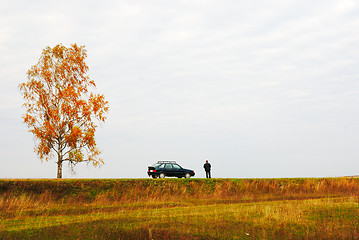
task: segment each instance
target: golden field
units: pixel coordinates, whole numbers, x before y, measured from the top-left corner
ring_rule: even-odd
[[[0,239],[359,239],[359,178],[300,178],[278,179],[165,179],[68,179],[60,180],[46,179],[36,180],[4,179],[0,180],[0,206],[1,210],[0,229]]]

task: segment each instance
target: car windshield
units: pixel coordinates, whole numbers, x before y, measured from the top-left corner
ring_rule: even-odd
[[[173,169],[182,169],[182,167],[177,164],[173,164]]]

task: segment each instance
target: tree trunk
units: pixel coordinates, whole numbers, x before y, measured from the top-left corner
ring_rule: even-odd
[[[57,163],[58,164],[57,177],[58,178],[62,178],[62,161],[59,159]]]
[[[57,174],[57,178],[60,179],[62,178],[62,167],[63,157],[61,147],[61,141],[62,143],[61,138],[62,140],[61,135],[58,139],[59,144],[58,144],[57,148],[58,148],[57,154],[58,158],[57,164],[58,164]]]

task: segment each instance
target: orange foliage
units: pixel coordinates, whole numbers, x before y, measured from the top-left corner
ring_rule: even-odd
[[[89,93],[89,87],[96,87],[94,81],[90,79],[87,73],[89,69],[85,62],[87,55],[84,46],[78,46],[74,44],[67,48],[61,44],[59,44],[52,48],[48,47],[44,49],[38,63],[30,68],[27,73],[28,81],[20,84],[20,90],[25,101],[23,105],[26,109],[26,114],[22,117],[25,123],[38,141],[35,150],[41,160],[48,160],[57,155],[58,171],[58,178],[62,177],[61,169],[63,161],[69,161],[72,166],[80,162],[91,162],[96,166],[104,162],[99,158],[100,152],[96,146],[95,137],[95,133],[97,126],[94,121],[104,122],[109,109],[108,104],[103,95],[91,93]]]

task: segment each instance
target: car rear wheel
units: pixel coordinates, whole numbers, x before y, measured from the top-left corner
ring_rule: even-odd
[[[165,174],[164,173],[160,173],[159,178],[165,178]]]
[[[188,173],[186,173],[185,176],[185,178],[190,178],[192,176]]]

